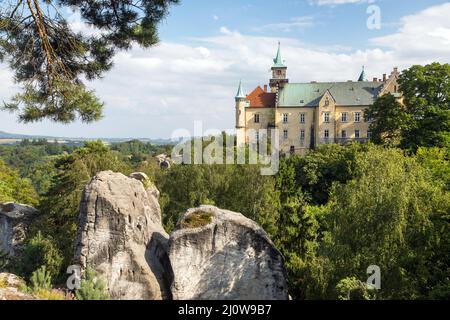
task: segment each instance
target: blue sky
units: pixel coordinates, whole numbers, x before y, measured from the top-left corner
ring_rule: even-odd
[[[344,81],[357,78],[363,64],[369,79],[390,72],[395,65],[403,69],[415,64],[424,64],[434,61],[450,63],[450,2],[438,0],[287,0],[283,1],[203,0],[183,0],[180,5],[173,7],[170,14],[160,26],[160,44],[148,50],[137,48],[119,53],[115,59],[115,67],[102,79],[89,84],[105,103],[105,118],[99,122],[89,125],[78,123],[62,125],[46,121],[34,124],[19,124],[12,115],[0,111],[0,130],[19,133],[65,136],[102,137],[170,137],[178,128],[193,130],[194,120],[202,121],[204,129],[232,129],[234,125],[234,95],[238,82],[242,77],[247,93],[256,86],[267,83],[271,61],[275,53],[277,42],[281,40],[283,57],[288,65],[288,77],[292,82],[321,81]],[[18,88],[12,82],[7,66],[0,64],[0,98],[6,101]],[[369,16],[367,9],[371,6],[378,6],[381,16],[381,29],[367,29],[366,22]],[[70,22],[81,31],[90,32],[89,28],[81,23],[77,14],[68,13]]]

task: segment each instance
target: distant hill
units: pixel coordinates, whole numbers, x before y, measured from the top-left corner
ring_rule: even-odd
[[[146,143],[150,143],[156,145],[171,144],[175,144],[179,142],[179,140],[163,139],[136,138],[93,138],[71,137],[61,137],[47,136],[31,135],[27,135],[11,133],[0,131],[0,139],[15,139],[19,140],[26,139],[45,139],[54,141],[55,140],[62,142],[62,143],[67,142],[79,142],[97,140],[101,140],[107,143],[116,143],[129,141],[134,140],[139,140]]]
[[[34,136],[32,136],[17,134],[8,133],[3,131],[0,131],[0,139],[29,139],[33,137]]]

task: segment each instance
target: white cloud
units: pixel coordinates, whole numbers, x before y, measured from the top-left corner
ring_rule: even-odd
[[[415,64],[422,64],[433,61],[450,63],[449,28],[450,4],[430,8],[402,19],[400,28],[395,34],[370,40],[373,47],[361,51],[337,46],[319,47],[288,37],[280,38],[246,35],[223,26],[217,36],[190,40],[190,44],[164,42],[148,50],[134,48],[127,52],[121,52],[114,58],[115,66],[104,78],[90,84],[105,102],[105,119],[95,124],[89,125],[74,124],[64,125],[45,123],[21,125],[15,122],[13,117],[5,113],[0,113],[0,130],[17,132],[66,136],[127,137],[169,137],[176,128],[193,129],[193,120],[203,120],[205,128],[229,129],[234,127],[234,97],[239,79],[243,79],[244,87],[247,92],[257,86],[268,82],[270,75],[269,69],[276,51],[277,41],[281,39],[283,56],[288,66],[288,76],[292,82],[326,81],[344,81],[357,78],[362,65],[366,65],[367,78],[380,77],[397,65],[401,70]],[[7,100],[14,90],[10,73],[4,65],[0,65],[0,100]]]
[[[293,17],[290,21],[286,22],[267,24],[259,27],[254,28],[254,31],[260,32],[271,31],[280,32],[278,31],[285,32],[290,32],[295,30],[299,30],[310,27],[314,25],[314,19],[308,15],[303,17]]]
[[[401,20],[401,26],[397,33],[381,37],[371,39],[371,43],[376,46],[384,47],[407,59],[418,57],[422,58],[424,62],[429,62],[434,59],[448,61],[450,54],[450,2],[423,10],[417,14],[404,17]]]
[[[212,17],[214,21],[218,21],[219,20],[219,16],[218,16],[214,14]]]

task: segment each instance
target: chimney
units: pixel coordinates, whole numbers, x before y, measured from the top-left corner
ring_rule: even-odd
[[[386,79],[386,74],[383,74],[383,82],[386,82],[387,78]]]
[[[266,83],[264,86],[264,92],[267,92],[268,87]]]
[[[373,82],[377,82],[377,78],[375,76],[373,79]]]

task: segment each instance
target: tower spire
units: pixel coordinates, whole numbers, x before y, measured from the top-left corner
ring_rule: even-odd
[[[362,67],[362,71],[358,79],[358,81],[366,81],[365,68],[364,64]]]
[[[278,48],[277,53],[275,58],[273,59],[274,63],[273,67],[285,67],[284,63],[281,56],[281,45],[279,41],[278,43]]]
[[[235,98],[238,99],[246,98],[245,94],[243,92],[242,84],[242,80],[240,80],[238,90],[236,94]]]

